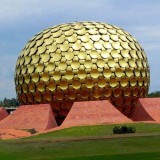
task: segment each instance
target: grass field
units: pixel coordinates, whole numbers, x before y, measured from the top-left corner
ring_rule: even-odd
[[[112,132],[114,125],[89,126],[81,127],[74,127],[50,133],[40,135],[28,138],[18,140],[14,140],[0,141],[0,160],[91,160],[104,160],[102,159],[111,160],[144,160],[160,160],[160,124],[148,124],[138,123],[136,124],[130,124],[130,126],[135,126],[137,130],[136,134],[117,135],[113,135]]]

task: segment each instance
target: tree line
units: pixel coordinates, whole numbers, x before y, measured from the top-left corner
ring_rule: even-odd
[[[19,101],[17,100],[19,99],[13,98],[9,99],[5,98],[1,101],[0,102],[0,106],[3,107],[16,107],[20,105]]]

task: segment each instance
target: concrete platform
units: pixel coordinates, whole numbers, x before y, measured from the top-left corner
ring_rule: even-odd
[[[151,122],[160,123],[160,98],[140,98],[138,101],[138,103],[135,111],[134,112],[130,117],[133,121],[144,121]]]
[[[1,107],[0,108],[0,121],[8,116],[8,113],[5,108]]]
[[[20,108],[19,108],[10,115],[1,121],[0,122],[0,129],[31,129],[33,128],[38,131],[43,131],[57,126],[57,124],[54,118],[54,116],[50,105],[48,104],[38,104],[36,105],[28,105],[20,106]]]
[[[90,125],[107,124],[111,124],[118,123],[116,124],[123,123],[132,123],[132,120],[131,120],[124,115],[112,105],[109,101],[105,100],[100,100],[102,101],[92,101],[74,102],[74,103],[71,109],[63,123],[62,123],[61,127],[68,127],[73,126]]]

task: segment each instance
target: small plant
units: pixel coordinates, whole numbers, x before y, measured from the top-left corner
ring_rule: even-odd
[[[132,126],[127,126],[123,125],[125,126],[115,126],[113,129],[113,133],[116,134],[122,134],[131,133],[135,133],[136,132],[136,128]]]
[[[32,134],[34,134],[38,132],[34,129],[36,128],[34,128],[26,130]]]

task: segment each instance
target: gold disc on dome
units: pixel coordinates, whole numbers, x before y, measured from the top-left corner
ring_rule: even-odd
[[[131,90],[128,86],[128,88],[125,88],[123,94],[124,92],[124,96],[130,96],[131,94]]]
[[[127,63],[124,59],[120,59],[119,62],[120,66],[122,67],[126,67]]]
[[[38,73],[33,73],[32,77],[32,81],[36,83],[37,82],[38,82],[40,78]]]
[[[123,70],[120,68],[116,68],[115,73],[117,77],[122,77],[124,74]]]
[[[92,79],[87,79],[85,83],[87,88],[92,88],[94,85],[94,83]]]
[[[81,48],[81,44],[77,42],[73,44],[72,48],[75,50],[80,50]]]
[[[107,63],[108,63],[109,67],[114,67],[116,63],[115,62],[113,59],[109,59]]]
[[[115,88],[113,92],[113,94],[115,97],[119,97],[122,93],[122,88]]]
[[[66,62],[63,62],[59,63],[59,67],[58,65],[59,69],[60,70],[64,70],[68,67],[67,66]]]
[[[109,52],[106,50],[102,50],[104,51],[100,51],[102,52],[100,53],[103,58],[109,58],[110,56]]]
[[[90,72],[92,78],[98,78],[99,74],[99,71],[96,69],[91,70],[91,74]]]
[[[45,70],[51,72],[49,71],[54,71],[55,65],[54,63],[50,62],[49,62],[46,67]]]
[[[65,82],[64,80],[60,82],[60,85],[59,85],[62,90],[66,90],[68,88],[68,84],[66,80]]]
[[[32,64],[38,63],[40,59],[40,56],[39,55],[35,55],[33,56],[32,57]]]
[[[39,63],[37,66],[36,71],[40,73],[41,72],[44,70],[44,64],[43,63]]]
[[[89,36],[85,35],[83,36],[81,36],[81,41],[84,42],[88,42],[90,40]]]
[[[49,81],[50,76],[49,75],[47,72],[45,72],[41,75],[41,79],[45,82]]]
[[[104,88],[106,85],[106,80],[101,78],[102,79],[98,79],[98,85],[100,88]]]
[[[79,59],[85,59],[87,56],[86,52],[79,52],[78,55]]]
[[[119,51],[117,50],[112,50],[111,53],[110,53],[113,58],[118,58],[119,56]]]
[[[118,83],[116,78],[111,78],[109,82],[109,85],[112,87],[116,87]]]
[[[99,53],[96,51],[91,51],[90,55],[93,59],[98,57]]]
[[[80,65],[81,64],[77,61],[73,61],[71,64],[71,67],[74,69],[78,69]]]
[[[106,87],[103,93],[105,97],[110,97],[112,93],[112,92],[111,88],[107,88],[106,90]]]
[[[38,53],[40,54],[45,52],[46,51],[46,47],[44,46],[42,46],[38,48]]]
[[[86,76],[86,72],[83,70],[79,70],[78,75],[78,76],[80,79],[84,79]]]
[[[98,60],[97,62],[97,66],[101,68],[103,68],[105,65],[105,61],[103,60]]]
[[[72,84],[73,88],[75,89],[79,89],[81,86],[81,84],[79,80],[74,80]]]
[[[90,42],[88,42],[84,44],[84,46],[87,50],[91,50],[93,48],[93,44]]]
[[[33,65],[29,65],[28,70],[29,73],[33,73],[35,68],[35,66]]]
[[[93,64],[92,61],[88,60],[86,62],[85,60],[84,66],[87,68],[91,68]]]
[[[43,92],[45,89],[45,84],[43,82],[39,82],[37,86],[38,91]]]
[[[67,80],[72,80],[74,75],[72,71],[66,71],[65,76]]]
[[[50,55],[46,53],[46,54],[41,55],[41,58],[43,62],[48,62],[50,58]]]
[[[47,87],[50,91],[54,91],[56,89],[56,85],[55,82],[49,82],[49,85],[48,83]]]
[[[53,45],[52,46],[48,46],[49,52],[55,52],[57,50],[57,46]]]
[[[105,69],[103,70],[103,74],[106,78],[110,78],[112,74],[111,70],[109,69]]]
[[[34,83],[30,83],[29,86],[29,91],[31,92],[35,92],[36,88],[36,87]]]
[[[69,91],[67,94],[69,98],[69,99],[73,100],[76,99],[76,92],[74,91]]]
[[[67,44],[63,44],[61,45],[60,46],[60,50],[66,52],[64,51],[68,51],[69,47],[69,45]]]
[[[65,54],[65,58],[68,60],[72,60],[74,57],[74,53],[72,52],[66,52]]]
[[[123,87],[126,87],[128,85],[128,81],[130,81],[126,78],[122,78],[120,81],[120,85]]]

